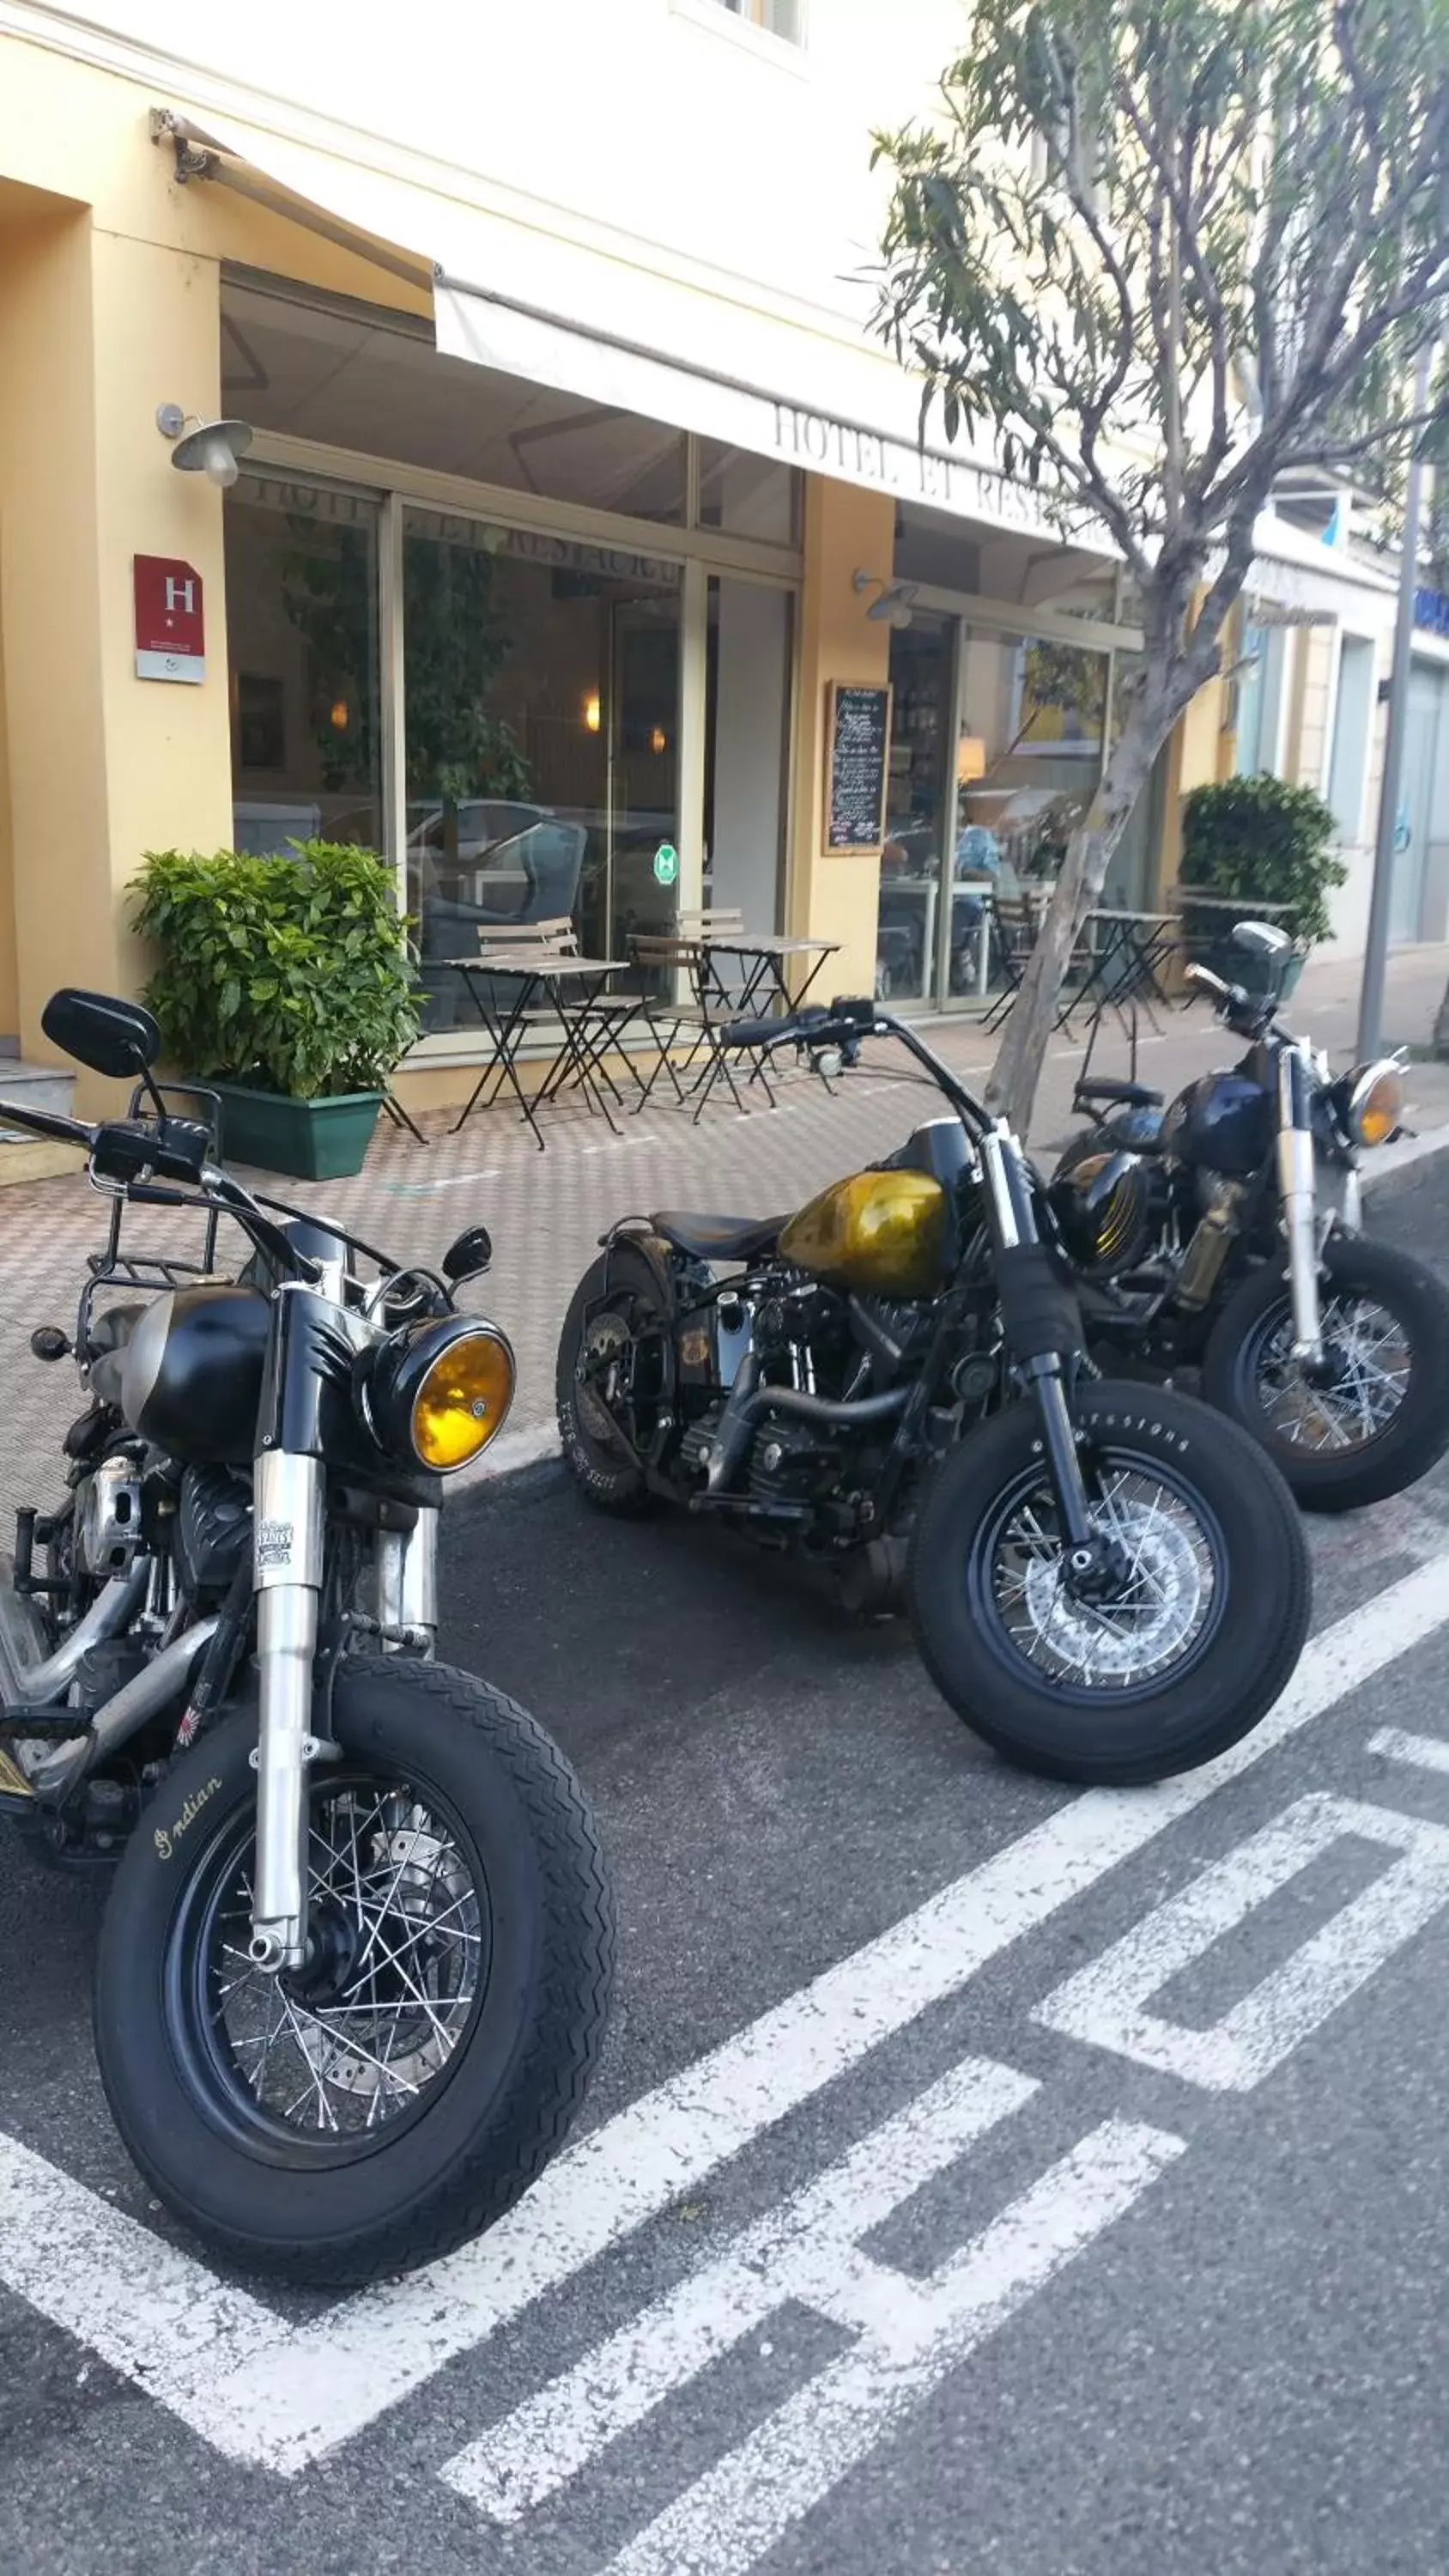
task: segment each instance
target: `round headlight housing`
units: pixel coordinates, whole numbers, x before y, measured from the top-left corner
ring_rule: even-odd
[[[376,1437],[387,1452],[431,1474],[448,1475],[474,1462],[501,1428],[512,1402],[516,1373],[513,1351],[505,1335],[495,1326],[468,1318],[455,1317],[412,1325],[390,1335],[377,1349],[366,1392],[366,1407]]]
[[[1342,1089],[1346,1129],[1352,1140],[1361,1147],[1372,1148],[1388,1143],[1401,1124],[1404,1105],[1403,1079],[1398,1065],[1391,1060],[1385,1060],[1354,1068],[1345,1079]]]

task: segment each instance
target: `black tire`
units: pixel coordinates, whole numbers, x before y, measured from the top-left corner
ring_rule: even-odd
[[[556,1412],[563,1456],[581,1492],[593,1507],[620,1518],[642,1517],[657,1507],[657,1500],[621,1442],[607,1435],[605,1409],[600,1399],[581,1385],[577,1374],[587,1333],[599,1324],[592,1312],[606,1296],[626,1335],[647,1315],[663,1318],[660,1286],[645,1255],[621,1242],[589,1268],[576,1289],[562,1328],[556,1363]]]
[[[956,1713],[1008,1761],[1044,1777],[1082,1783],[1133,1786],[1202,1764],[1250,1731],[1288,1682],[1306,1638],[1311,1600],[1310,1564],[1301,1521],[1283,1482],[1246,1435],[1190,1398],[1106,1381],[1080,1390],[1076,1407],[1088,1475],[1148,1477],[1200,1541],[1213,1582],[1198,1585],[1207,1607],[1181,1653],[1141,1680],[1074,1681],[1035,1662],[1012,1634],[994,1579],[1013,1513],[1030,1504],[1047,1480],[1035,1407],[1019,1402],[963,1441],[928,1488],[913,1536],[906,1582],[918,1651],[937,1686]],[[1049,1624],[1057,1618],[1048,1576],[1045,1594]]]
[[[1307,1445],[1273,1422],[1264,1404],[1264,1369],[1276,1369],[1291,1419],[1303,1383],[1290,1362],[1275,1363],[1272,1347],[1292,1336],[1288,1283],[1276,1263],[1263,1266],[1237,1289],[1221,1311],[1207,1344],[1202,1373],[1202,1395],[1245,1428],[1275,1463],[1304,1509],[1334,1513],[1384,1500],[1420,1479],[1449,1448],[1449,1291],[1436,1275],[1406,1253],[1362,1237],[1333,1234],[1324,1250],[1323,1321],[1331,1348],[1334,1319],[1358,1300],[1369,1301],[1394,1319],[1407,1351],[1409,1371],[1396,1409],[1384,1427],[1350,1447],[1326,1450]],[[1314,1404],[1307,1425],[1326,1429],[1330,1414]]]
[[[314,1823],[349,1786],[402,1781],[451,1834],[477,1890],[476,1935],[457,1922],[448,1939],[477,1942],[477,1978],[453,2049],[410,2107],[362,2130],[360,2109],[341,2137],[281,2122],[244,2078],[256,2040],[236,2040],[216,1998],[223,1939],[217,1910],[254,1848],[256,1725],[250,1713],[231,1715],[174,1764],[123,1854],[102,1927],[95,1987],[95,2035],[101,2074],[117,2127],[143,2175],[188,2227],[244,2265],[315,2285],[353,2285],[433,2259],[491,2226],[518,2198],[562,2141],[581,2103],[605,2028],[613,1955],[612,1903],[595,1829],[574,1775],[552,1741],[520,1707],[473,1676],[435,1665],[371,1657],[344,1665],[335,1684],[334,1729],[343,1759],[311,1768]],[[346,2036],[354,2093],[366,2049],[353,2050],[357,2022],[330,2024]],[[343,2055],[335,2038],[309,2041],[325,2071]],[[355,1943],[337,1994],[361,1991]],[[389,1871],[401,1837],[380,1845]],[[303,2013],[318,2028],[327,2006]]]

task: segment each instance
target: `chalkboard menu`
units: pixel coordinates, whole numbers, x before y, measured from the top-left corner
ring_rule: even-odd
[[[884,838],[892,691],[889,685],[857,685],[832,682],[829,686],[827,737],[829,761],[826,808],[826,850],[836,854],[878,852]]]

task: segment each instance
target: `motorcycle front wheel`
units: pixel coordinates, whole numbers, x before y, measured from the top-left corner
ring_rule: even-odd
[[[1333,1234],[1324,1249],[1320,1304],[1325,1365],[1311,1376],[1293,1356],[1293,1318],[1287,1282],[1276,1265],[1257,1270],[1223,1306],[1203,1356],[1202,1395],[1242,1425],[1273,1459],[1304,1509],[1338,1512],[1384,1500],[1421,1478],[1449,1448],[1449,1292],[1433,1272],[1396,1248],[1361,1237]]]
[[[964,1440],[929,1486],[912,1538],[906,1581],[916,1642],[927,1669],[956,1714],[1008,1761],[1046,1778],[1101,1785],[1144,1784],[1200,1765],[1251,1731],[1289,1680],[1307,1636],[1312,1583],[1303,1526],[1283,1481],[1248,1437],[1198,1403],[1172,1392],[1104,1382],[1079,1390],[1074,1407],[1093,1525],[1116,1544],[1123,1572],[1087,1596],[1073,1590],[1036,1411],[1022,1401]]]
[[[255,1714],[232,1715],[171,1767],[121,1859],[102,1928],[95,1991],[95,2044],[109,2105],[129,2152],[161,2198],[197,2234],[242,2264],[314,2285],[351,2286],[431,2260],[491,2226],[518,2198],[562,2140],[581,2102],[605,2027],[614,1943],[611,1902],[595,1829],[569,1765],[523,1709],[470,1675],[435,1665],[375,1657],[344,1664],[335,1681],[333,1728],[340,1758],[314,1763],[309,1776],[309,1905],[312,1954],[303,1970],[268,1976],[248,1958],[256,1814]]]

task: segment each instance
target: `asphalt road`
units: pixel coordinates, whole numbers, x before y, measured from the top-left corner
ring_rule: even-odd
[[[1318,1639],[1276,1716],[1226,1764],[1161,1791],[1077,1799],[1001,1769],[944,1710],[898,1628],[858,1629],[773,1564],[677,1522],[632,1529],[588,1519],[551,1469],[460,1506],[447,1534],[447,1650],[524,1698],[569,1747],[596,1797],[617,1881],[622,1939],[618,2008],[584,2138],[504,2230],[402,2292],[331,2305],[218,2281],[148,2199],[110,2129],[89,2055],[88,1981],[101,1889],[0,1849],[0,2280],[0,2365],[0,2564],[24,2573],[366,2576],[395,2568],[567,2576],[728,2576],[735,2570],[950,2576],[1230,2576],[1230,2570],[1442,2570],[1448,2562],[1449,2310],[1443,2296],[1443,2106],[1449,2099],[1449,1769],[1449,1560],[1449,1474],[1394,1505],[1314,1531]],[[1449,1177],[1441,1163],[1397,1183],[1373,1223],[1449,1271]],[[24,2185],[45,2226],[6,2237],[7,2192]]]

